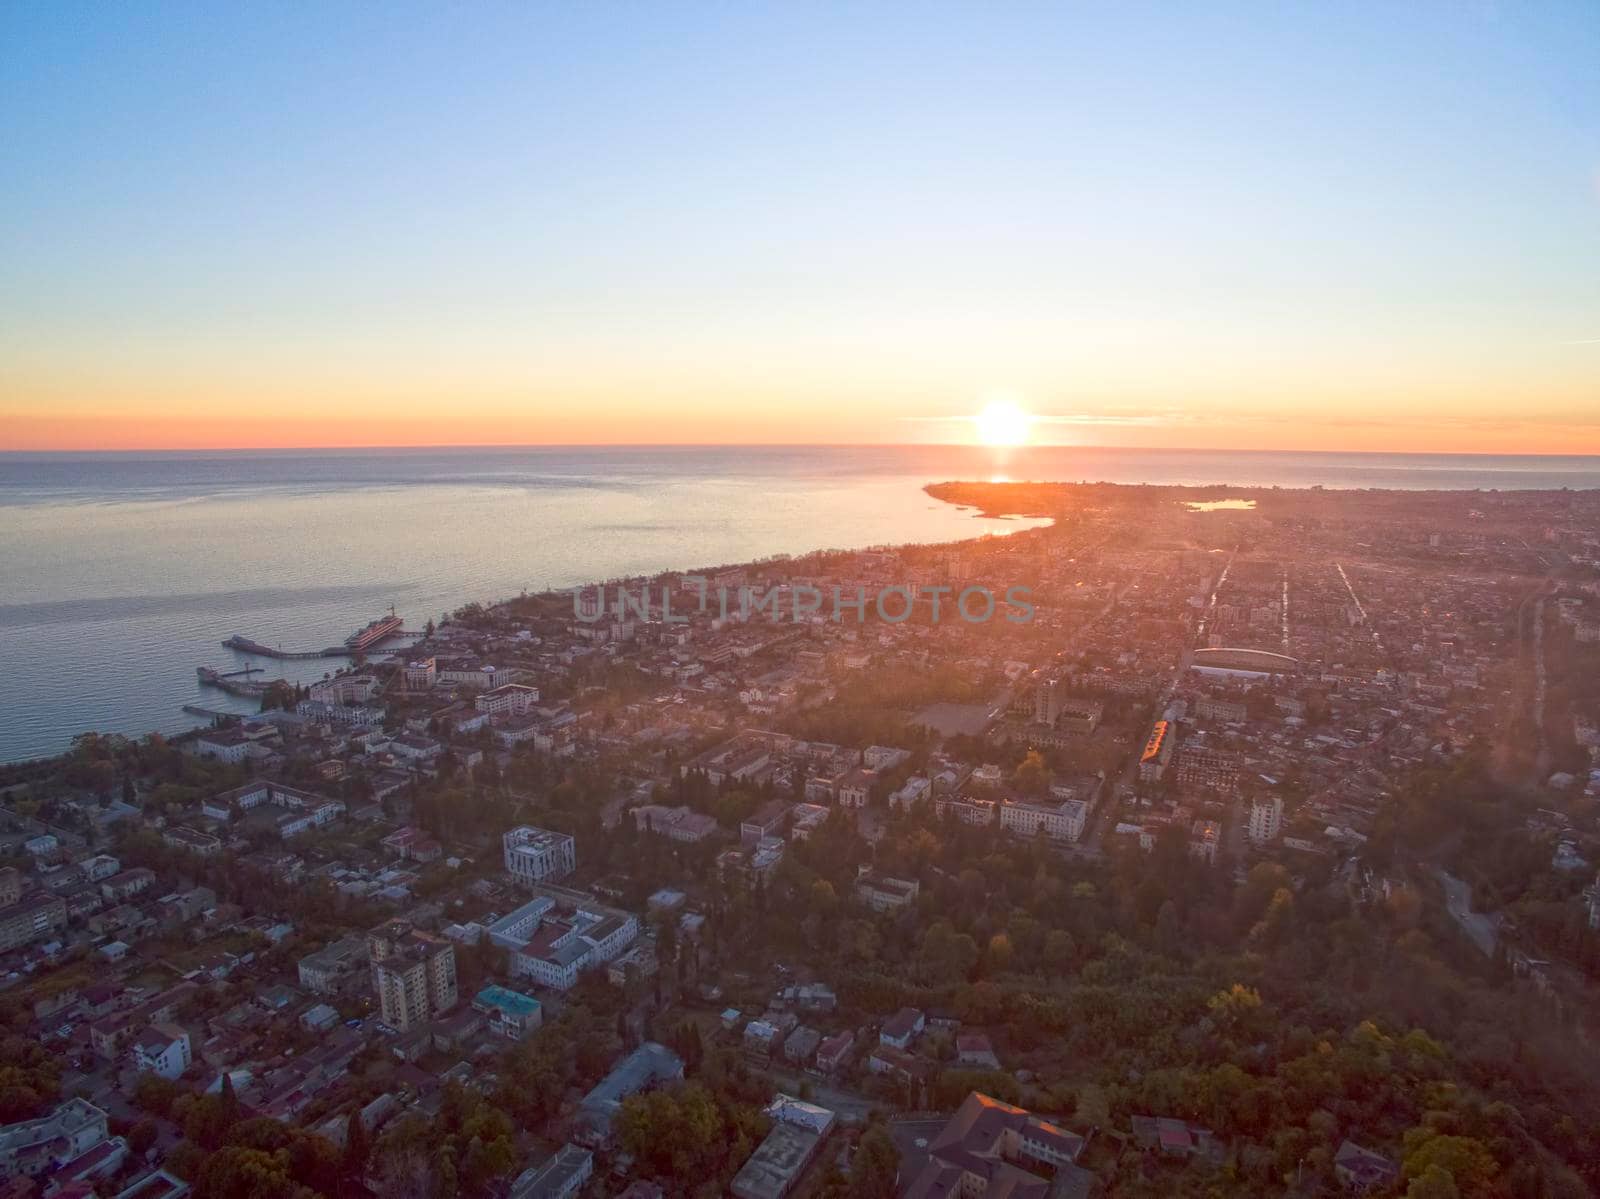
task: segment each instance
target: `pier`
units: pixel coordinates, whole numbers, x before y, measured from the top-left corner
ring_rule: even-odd
[[[256,681],[235,679],[224,675],[211,668],[197,667],[197,678],[202,685],[214,687],[236,696],[248,698],[259,698],[267,693],[269,684]]]
[[[307,660],[331,657],[349,657],[356,651],[344,646],[327,647],[321,650],[299,651],[289,651],[265,645],[243,636],[234,635],[220,643],[226,648],[249,654],[283,660]]]

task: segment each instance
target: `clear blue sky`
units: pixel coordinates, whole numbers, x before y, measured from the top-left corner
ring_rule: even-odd
[[[1005,387],[1082,439],[1293,444],[1304,422],[1325,418],[1346,444],[1439,448],[1572,448],[1575,436],[1599,445],[1600,293],[1600,3],[1261,3],[1241,4],[106,5],[9,3],[0,20],[0,442],[129,445],[131,421],[161,444],[265,437],[250,421],[267,404],[309,441],[364,440],[347,425],[387,410],[406,439],[475,441],[497,421],[521,440],[598,440],[583,415],[669,441],[668,421],[704,440],[903,440]],[[1399,424],[1414,407],[1417,427],[1447,432],[1425,446]],[[472,435],[442,435],[442,407]]]

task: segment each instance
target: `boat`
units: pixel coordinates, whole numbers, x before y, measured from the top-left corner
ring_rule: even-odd
[[[403,619],[397,616],[392,607],[388,614],[373,620],[346,639],[345,645],[351,652],[361,652],[399,632],[403,626]]]

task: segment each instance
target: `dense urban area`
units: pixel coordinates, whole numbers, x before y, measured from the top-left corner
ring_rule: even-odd
[[[1051,516],[1049,526],[947,545],[816,553],[417,615],[310,686],[260,685],[261,713],[175,737],[82,735],[63,757],[0,768],[0,1198],[137,1199],[309,1196],[734,1196],[884,1199],[1242,1196],[1579,1197],[1600,1189],[1600,882],[1600,493],[1307,491],[988,483],[929,487],[994,529],[1009,515]]]

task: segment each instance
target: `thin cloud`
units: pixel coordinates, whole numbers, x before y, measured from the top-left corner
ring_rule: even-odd
[[[1600,344],[1600,338],[1592,338],[1588,339],[1579,339],[1566,341],[1560,344],[1569,345],[1589,345]]]

